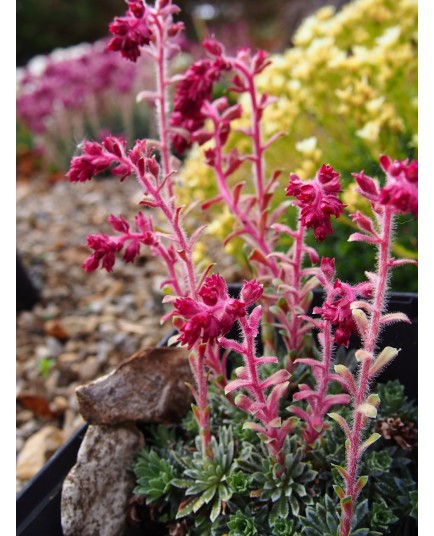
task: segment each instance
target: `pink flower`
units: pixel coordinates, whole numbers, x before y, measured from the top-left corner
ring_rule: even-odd
[[[394,213],[413,213],[417,218],[418,210],[418,165],[417,161],[409,161],[408,159],[401,161],[395,160],[393,163],[387,155],[380,156],[380,164],[386,175],[386,185],[380,189],[374,179],[365,175],[363,171],[353,174],[359,186],[358,192],[371,201],[371,202],[389,206],[393,209]]]
[[[152,246],[158,244],[158,239],[156,235],[154,230],[152,218],[150,217],[147,218],[141,211],[136,215],[135,221],[137,228],[140,232],[139,237],[140,242],[148,246]]]
[[[219,57],[212,60],[207,59],[198,61],[190,66],[183,78],[177,85],[174,100],[174,106],[170,125],[184,129],[192,134],[201,129],[204,125],[205,117],[201,110],[203,103],[212,99],[213,86],[220,78],[223,71],[231,68]],[[176,134],[172,138],[172,142],[174,147],[177,152],[182,154],[185,150],[191,146],[191,141],[180,135]]]
[[[379,201],[380,204],[392,206],[397,213],[413,213],[417,218],[418,212],[418,165],[417,161],[413,161],[409,162],[408,159],[401,161],[394,160],[393,164],[387,156],[383,155],[380,159],[380,163],[387,176],[387,181],[385,186],[380,190]]]
[[[205,48],[206,52],[212,56],[220,57],[222,56],[224,52],[224,48],[222,44],[218,41],[216,39],[208,37],[203,41],[202,46]]]
[[[132,173],[133,168],[124,155],[125,142],[122,138],[108,137],[102,145],[96,142],[85,141],[82,149],[85,154],[78,156],[72,158],[70,169],[66,175],[70,182],[84,182],[91,179],[94,176],[104,171],[108,170],[112,163],[117,163],[111,170],[112,175],[120,176],[122,180]]]
[[[355,301],[359,296],[364,297],[369,297],[373,288],[370,282],[366,282],[353,286],[336,279],[330,294],[331,298],[331,303],[325,302],[322,307],[314,307],[313,313],[321,315],[323,319],[331,323],[334,328],[334,340],[336,344],[348,347],[351,334],[358,334],[357,326],[353,318],[351,307],[351,303]],[[321,263],[321,268],[324,274],[328,279],[331,274],[334,269],[334,259],[323,259]]]
[[[313,228],[315,239],[321,241],[325,239],[326,235],[333,233],[330,221],[332,215],[338,218],[343,212],[344,204],[338,199],[337,195],[340,191],[339,174],[331,166],[323,165],[317,172],[315,179],[308,181],[302,181],[296,174],[291,174],[290,178],[290,182],[286,189],[286,196],[295,196],[297,200],[294,204],[300,208],[300,216],[299,220],[306,228]]]
[[[316,314],[321,314],[322,318],[332,324],[335,328],[334,335],[334,339],[337,344],[348,347],[350,337],[352,333],[357,333],[357,327],[353,319],[350,304],[356,299],[352,288],[348,285],[343,283],[337,278],[334,283],[335,295],[335,299],[332,304],[324,303],[322,308],[317,307],[312,311]]]
[[[213,341],[228,332],[238,318],[243,318],[246,314],[246,303],[239,300],[230,298],[228,293],[227,286],[223,278],[218,273],[207,277],[204,282],[199,291],[199,295],[202,301],[196,300],[189,297],[182,297],[175,300],[174,305],[176,314],[187,320],[180,329],[181,333],[179,337],[179,341],[191,349],[197,341],[204,342]]]
[[[334,277],[335,273],[335,260],[334,258],[330,258],[322,257],[321,260],[321,271],[326,280],[327,283],[331,283]]]
[[[95,271],[99,266],[100,262],[102,262],[102,267],[105,268],[108,272],[112,271],[115,261],[115,254],[122,249],[122,243],[106,235],[101,234],[97,235],[89,235],[87,238],[87,242],[89,247],[95,251],[82,265],[83,269],[89,272]]]
[[[109,24],[109,30],[114,36],[109,43],[107,49],[114,51],[120,51],[122,56],[134,62],[137,60],[141,53],[139,48],[150,43],[151,34],[146,17],[146,12],[144,4],[140,0],[127,1],[129,8],[124,17],[115,17],[114,21]]]
[[[213,274],[206,278],[198,293],[201,297],[206,305],[212,306],[216,304],[219,299],[224,300],[228,298],[228,292],[226,284],[224,280],[219,274]]]
[[[103,153],[103,149],[99,143],[86,141],[83,146],[84,155],[73,157],[71,163],[70,169],[66,175],[69,179],[70,182],[84,182],[91,179],[94,176],[106,170],[109,166],[111,161],[110,158]]]

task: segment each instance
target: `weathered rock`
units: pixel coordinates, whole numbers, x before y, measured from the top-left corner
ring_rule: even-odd
[[[143,436],[133,424],[114,426],[90,426],[86,433],[77,456],[77,462],[66,478],[63,485],[61,503],[61,520],[64,536],[121,536],[125,529],[127,504],[134,486],[134,477],[130,470],[131,466],[136,454],[144,445]]]
[[[76,393],[79,404],[79,410],[84,419],[91,424],[116,424],[133,421],[148,422],[176,422],[189,410],[192,399],[190,391],[184,382],[191,382],[192,378],[188,360],[188,351],[183,348],[153,348],[138,351],[111,373],[93,382],[77,388]]]
[[[17,459],[16,474],[17,478],[24,480],[32,478],[43,466],[47,460],[59,447],[63,442],[63,432],[54,426],[47,425],[29,438],[25,443]]]

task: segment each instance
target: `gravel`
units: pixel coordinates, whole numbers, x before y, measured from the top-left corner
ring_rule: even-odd
[[[18,464],[22,462],[20,456],[27,442],[42,429],[54,426],[61,431],[61,436],[65,442],[83,422],[77,410],[75,388],[109,372],[139,349],[156,345],[170,329],[170,325],[160,327],[159,320],[163,310],[161,304],[162,296],[156,283],[164,274],[164,269],[157,259],[142,255],[133,266],[118,259],[113,272],[109,274],[101,270],[88,275],[80,266],[90,252],[86,246],[86,235],[90,233],[111,233],[107,219],[109,214],[122,214],[131,221],[136,213],[140,192],[134,179],[121,183],[115,178],[98,179],[84,184],[71,184],[64,180],[49,180],[46,176],[37,175],[17,181],[17,249],[26,271],[40,291],[40,301],[29,311],[17,312],[17,354],[16,377],[17,383],[16,444]],[[17,479],[17,491],[27,481]]]

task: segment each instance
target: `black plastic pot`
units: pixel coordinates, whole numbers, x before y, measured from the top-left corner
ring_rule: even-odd
[[[83,426],[56,453],[33,479],[27,483],[17,496],[16,510],[17,536],[63,536],[60,519],[60,504],[63,481],[76,461],[78,451],[87,426]],[[418,390],[418,316],[418,295],[413,293],[391,293],[388,310],[392,312],[399,311],[403,312],[412,320],[411,324],[398,323],[385,328],[382,337],[380,347],[389,346],[403,349],[395,360],[383,373],[379,379],[383,382],[398,378],[405,388],[406,395],[411,399],[417,400]],[[322,300],[320,292],[315,292],[312,307],[321,304]],[[232,295],[237,296],[240,286],[233,285],[230,289]],[[353,338],[350,345],[353,349],[358,347],[358,340]],[[167,344],[168,336],[159,345]]]
[[[23,264],[21,258],[17,252],[16,257],[16,311],[19,312],[32,309],[40,299],[40,293],[32,280]]]
[[[53,456],[34,478],[27,483],[17,495],[16,508],[16,514],[17,536],[63,536],[60,517],[60,507],[61,493],[63,482],[70,470],[76,462],[77,454],[88,425],[83,425]]]

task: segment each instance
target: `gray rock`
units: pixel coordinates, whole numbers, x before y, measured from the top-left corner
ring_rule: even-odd
[[[121,536],[124,531],[126,522],[127,504],[134,486],[134,479],[130,469],[136,454],[144,445],[143,436],[133,424],[117,426],[89,426],[79,451],[76,464],[66,478],[63,485],[61,503],[61,520],[64,536]]]
[[[192,382],[192,377],[188,361],[188,350],[184,348],[151,348],[138,351],[111,373],[88,384],[77,388],[76,393],[79,404],[79,410],[84,419],[91,424],[117,424],[125,422],[148,422],[161,423],[176,422],[189,411],[192,400],[191,392],[184,382]]]

